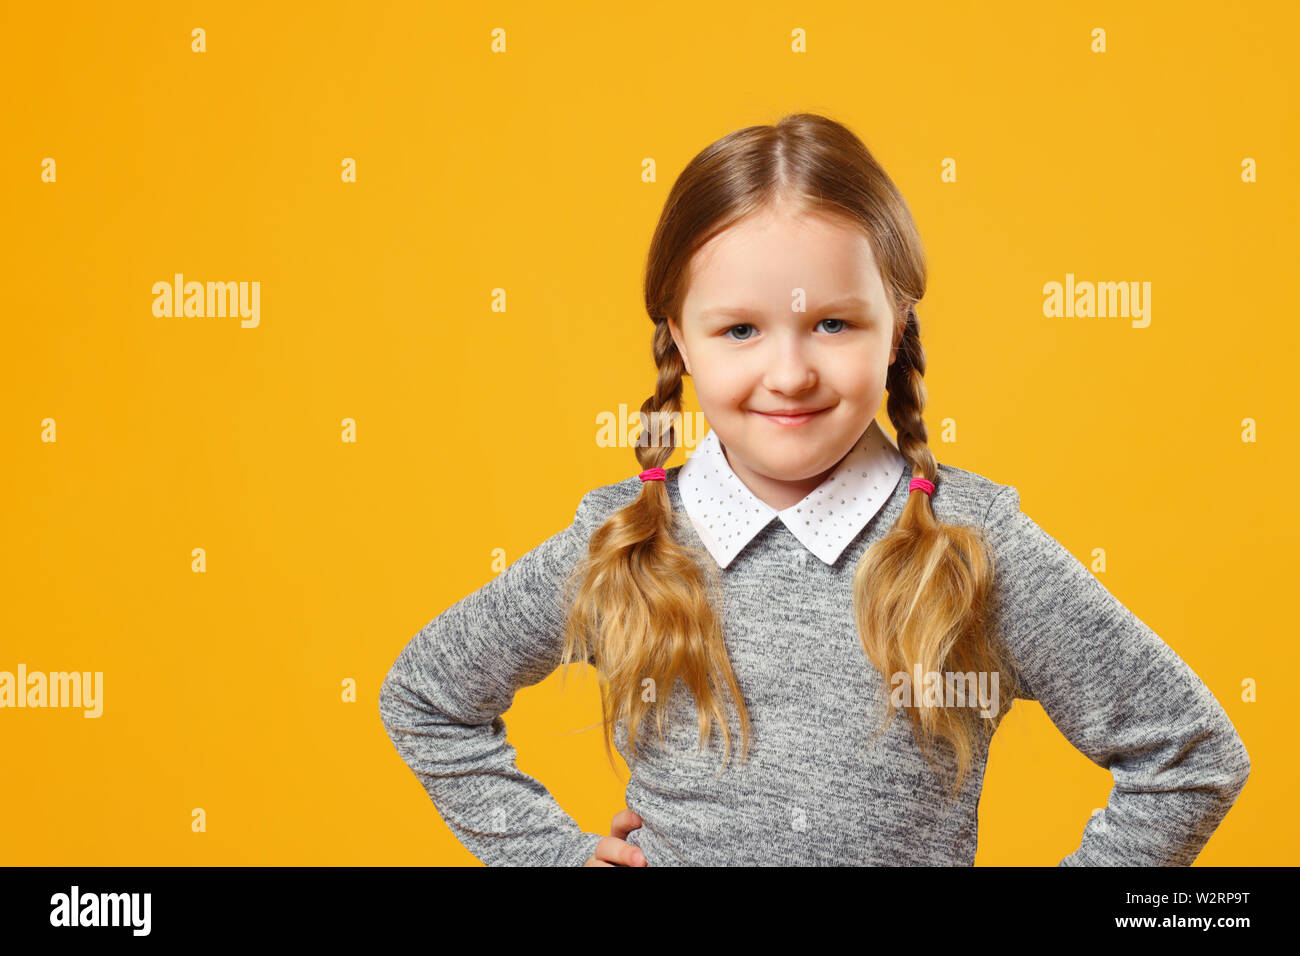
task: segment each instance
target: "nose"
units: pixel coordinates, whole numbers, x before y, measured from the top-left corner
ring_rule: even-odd
[[[816,370],[805,354],[804,346],[798,336],[784,336],[775,346],[775,353],[770,358],[764,377],[763,386],[772,392],[791,394],[802,392],[816,385],[818,380]]]

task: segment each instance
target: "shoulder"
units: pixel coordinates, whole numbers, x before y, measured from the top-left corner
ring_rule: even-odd
[[[940,462],[938,466],[939,478],[931,502],[939,519],[955,523],[987,527],[993,515],[1009,502],[1018,508],[1018,493],[1013,485],[1003,484],[978,473]],[[910,479],[910,467],[905,470],[904,479]]]
[[[589,531],[598,527],[614,513],[632,504],[640,495],[643,483],[636,473],[615,482],[595,487],[583,494],[578,504],[575,521]],[[677,478],[682,466],[678,465],[666,469],[666,480],[670,488],[670,493],[675,495]]]
[[[630,503],[639,495],[642,482],[635,474],[618,481],[592,488],[582,495],[579,505],[579,513],[592,512],[614,511]]]

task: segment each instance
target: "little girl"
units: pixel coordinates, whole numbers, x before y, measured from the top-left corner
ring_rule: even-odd
[[[658,376],[643,413],[638,473],[584,494],[571,524],[432,620],[406,645],[383,683],[378,704],[386,731],[462,844],[487,864],[600,865],[971,865],[977,847],[977,813],[990,737],[1016,698],[1035,700],[1076,748],[1114,775],[1109,802],[1085,823],[1080,844],[1060,865],[1190,865],[1241,791],[1251,767],[1245,746],[1218,701],[1185,662],[1019,507],[1018,489],[935,460],[923,421],[925,360],[914,306],[926,292],[926,270],[916,226],[896,186],[853,132],[822,116],[799,114],[731,133],[696,156],[672,187],[652,242],[644,286]],[[611,836],[584,832],[539,783],[519,770],[501,718],[519,688],[544,680],[559,664],[586,660],[600,675],[606,748],[614,738],[631,774]],[[690,375],[710,431],[682,466],[663,468],[678,443],[684,375]],[[895,442],[874,419],[885,396]]]

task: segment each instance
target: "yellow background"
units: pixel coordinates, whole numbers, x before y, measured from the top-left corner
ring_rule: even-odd
[[[1294,564],[1297,542],[1294,262],[1297,250],[1295,3],[1024,3],[646,4],[223,3],[5,3],[1,10],[4,349],[0,349],[3,533],[0,669],[104,671],[104,716],[54,709],[1,710],[0,861],[11,864],[472,864],[384,733],[375,703],[378,686],[403,645],[438,611],[490,580],[493,548],[513,559],[569,523],[582,492],[638,471],[632,449],[597,446],[595,415],[642,403],[654,383],[640,281],[651,232],[674,176],[699,149],[731,130],[807,109],[850,124],[892,174],[915,214],[929,256],[931,287],[918,309],[929,362],[927,420],[938,459],[1020,488],[1023,509],[1082,560],[1106,548],[1105,585],[1179,652],[1220,699],[1248,746],[1253,774],[1198,864],[1295,863]],[[979,864],[1053,864],[1072,850],[1113,782],[1057,732],[1038,705],[1020,703],[994,741],[982,803]],[[593,729],[597,687],[586,671],[521,691],[506,719],[523,769],[540,779],[588,832],[606,832],[624,792]],[[153,316],[151,285],[178,272],[195,281],[261,281],[261,322]],[[1042,285],[1070,272],[1080,280],[1152,282],[1152,321],[1044,317]],[[1241,182],[1242,158],[1258,161],[1258,183]],[[207,573],[191,572],[192,548],[207,549]],[[343,158],[356,158],[358,182],[340,182]],[[939,181],[944,157],[957,160],[958,182]],[[507,30],[507,53],[489,51],[494,27]],[[356,419],[358,443],[340,441],[342,419]],[[807,53],[790,52],[793,28],[807,31]],[[656,159],[658,181],[641,182],[642,158]],[[508,312],[489,309],[495,287],[507,289]],[[57,183],[41,182],[43,158],[57,160]],[[206,809],[207,832],[191,832],[192,808]],[[358,702],[340,702],[344,679],[357,680]],[[57,420],[57,443],[40,441],[44,418]],[[1094,27],[1106,29],[1107,52],[1090,51]],[[192,28],[205,29],[207,52],[191,52]],[[1258,422],[1258,442],[1241,441],[1244,418]],[[1244,679],[1258,681],[1258,702],[1241,701]],[[958,441],[940,441],[943,420],[956,421]]]

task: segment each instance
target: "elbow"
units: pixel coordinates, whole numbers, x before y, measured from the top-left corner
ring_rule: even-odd
[[[1251,761],[1247,750],[1240,736],[1234,733],[1234,751],[1235,755],[1234,766],[1234,771],[1232,779],[1234,798],[1244,787],[1251,771]]]
[[[396,681],[394,670],[390,670],[381,683],[377,697],[377,703],[381,723],[390,736],[407,724],[406,715],[409,710],[402,695],[400,684]]]
[[[1209,789],[1215,790],[1228,805],[1234,802],[1245,785],[1251,771],[1251,761],[1243,741],[1233,728],[1220,740],[1220,746],[1215,749],[1212,767],[1206,777],[1206,783]]]
[[[1202,787],[1216,791],[1230,806],[1244,787],[1251,771],[1251,759],[1241,735],[1221,707],[1216,706],[1210,722],[1196,736],[1198,749],[1203,749],[1203,755],[1200,759],[1203,766]]]
[[[403,737],[413,734],[427,734],[449,721],[428,698],[424,678],[415,674],[400,659],[392,667],[380,685],[377,696],[377,703],[381,723],[395,744]]]
[[[1194,790],[1201,791],[1216,803],[1230,806],[1244,787],[1251,771],[1251,760],[1244,743],[1234,727],[1224,717],[1210,729],[1203,729],[1184,740],[1172,762],[1163,767],[1179,779],[1170,789]]]
[[[1243,739],[1225,713],[1223,719],[1222,737],[1223,749],[1222,765],[1227,782],[1227,789],[1234,800],[1239,792],[1243,789],[1251,771],[1251,760]]]

